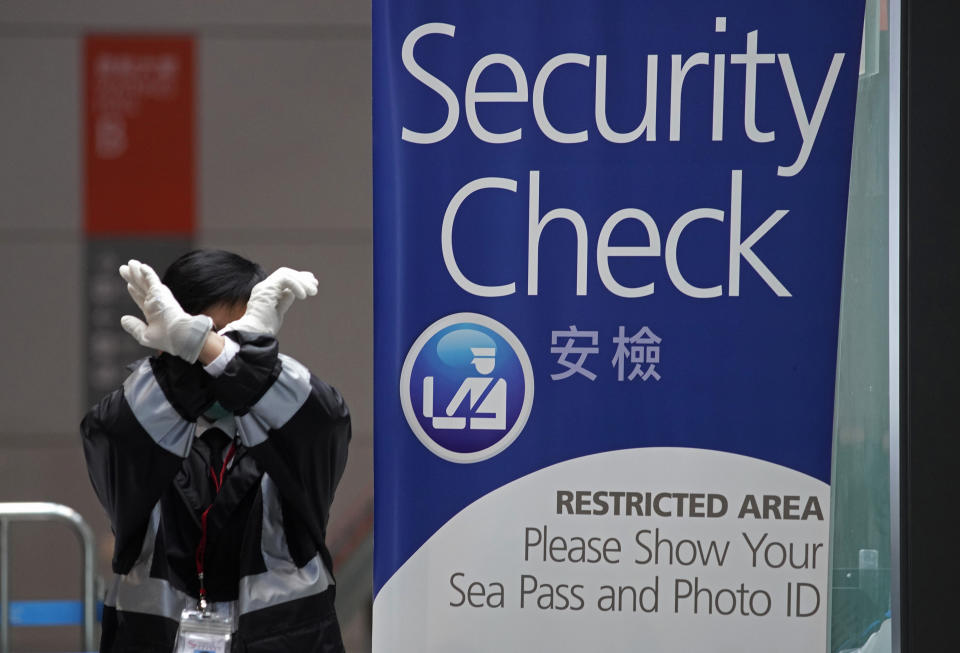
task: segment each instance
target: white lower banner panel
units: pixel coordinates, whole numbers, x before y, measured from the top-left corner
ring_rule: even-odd
[[[718,451],[665,447],[613,451],[566,461],[516,480],[474,502],[439,529],[383,586],[374,602],[374,652],[389,653],[554,652],[644,652],[649,653],[774,651],[778,653],[806,653],[823,649],[826,637],[829,522],[829,486],[813,477],[762,460]]]

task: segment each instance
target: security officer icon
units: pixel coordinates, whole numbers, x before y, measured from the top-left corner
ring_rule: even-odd
[[[435,429],[465,429],[469,418],[455,415],[466,398],[470,412],[469,421],[469,428],[475,430],[502,430],[506,428],[507,382],[505,378],[496,378],[489,376],[496,367],[496,347],[471,347],[472,360],[470,361],[478,373],[486,376],[472,376],[465,378],[445,409],[445,416],[434,416],[434,376],[428,376],[423,379],[423,416],[432,419],[432,424]]]
[[[487,316],[474,313],[457,313],[438,319],[421,333],[410,346],[400,374],[400,398],[403,411],[412,432],[428,450],[446,460],[459,463],[479,462],[495,455],[506,448],[523,430],[533,402],[533,373],[528,356],[520,340],[506,326]]]

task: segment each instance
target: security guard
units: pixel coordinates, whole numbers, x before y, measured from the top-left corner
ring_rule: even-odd
[[[160,352],[135,364],[123,386],[102,399],[82,421],[83,445],[91,482],[110,519],[115,537],[112,580],[105,600],[101,651],[165,653],[190,650],[257,653],[344,651],[334,606],[332,560],[324,540],[331,502],[345,465],[351,433],[349,411],[338,392],[311,374],[301,363],[278,352],[277,333],[291,303],[317,293],[317,279],[310,273],[281,268],[266,278],[259,266],[231,252],[198,250],[178,258],[161,279],[148,265],[132,260],[119,271],[145,319],[124,315],[121,325],[141,344]]]

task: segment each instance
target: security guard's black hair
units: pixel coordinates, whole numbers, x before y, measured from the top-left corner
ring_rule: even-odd
[[[218,304],[234,306],[248,301],[253,286],[267,276],[260,265],[234,253],[222,250],[210,250],[202,249],[188,252],[177,259],[167,268],[162,280],[186,312],[196,315]]]

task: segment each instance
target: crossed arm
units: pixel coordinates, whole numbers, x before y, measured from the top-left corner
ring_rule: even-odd
[[[135,260],[131,260],[120,268],[120,274],[126,282],[129,293],[143,313],[145,321],[127,314],[121,320],[122,327],[142,345],[169,353],[192,363],[199,361],[205,365],[216,359],[225,347],[224,337],[215,331],[213,319],[208,315],[191,315],[184,311],[173,295],[150,266]],[[282,267],[254,286],[242,317],[226,325],[221,331],[234,330],[276,336],[285,314],[295,299],[301,299],[317,294],[318,282],[313,273]]]

